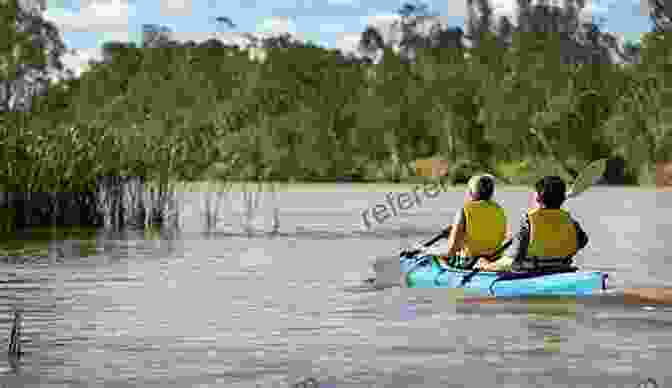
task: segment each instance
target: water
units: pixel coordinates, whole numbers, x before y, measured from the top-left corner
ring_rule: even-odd
[[[205,387],[283,387],[312,376],[325,387],[631,387],[650,376],[662,387],[672,385],[668,363],[672,350],[672,307],[630,306],[598,300],[506,301],[494,304],[457,304],[442,290],[369,289],[361,282],[373,274],[371,266],[377,256],[392,255],[416,241],[425,240],[450,221],[463,193],[445,193],[367,232],[361,229],[361,210],[385,201],[384,193],[341,192],[335,193],[288,193],[281,195],[281,235],[246,237],[236,225],[240,216],[224,218],[216,233],[203,234],[197,197],[186,197],[181,231],[159,237],[128,232],[116,235],[100,233],[86,240],[71,239],[49,242],[49,256],[0,262],[0,341],[8,340],[13,306],[24,309],[23,358],[15,364],[0,354],[0,387],[129,387],[148,386]],[[590,245],[577,260],[583,267],[610,272],[612,287],[671,286],[670,256],[664,240],[672,234],[672,193],[629,189],[597,188],[568,204],[590,235]],[[505,192],[497,194],[515,226],[528,198],[524,192]],[[261,213],[257,227],[267,227]]]

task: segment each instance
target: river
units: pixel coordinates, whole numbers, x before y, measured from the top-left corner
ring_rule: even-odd
[[[48,243],[49,256],[3,260],[0,264],[0,344],[6,347],[14,305],[24,310],[23,349],[26,353],[18,363],[10,363],[4,349],[0,355],[0,387],[208,387],[286,387],[310,376],[326,387],[633,387],[650,376],[662,387],[672,385],[668,361],[672,355],[672,306],[631,306],[600,299],[543,301],[509,301],[492,304],[469,304],[453,302],[443,290],[369,289],[362,281],[373,275],[371,264],[382,256],[392,257],[402,248],[431,237],[451,219],[462,198],[462,192],[445,192],[367,231],[362,228],[362,211],[386,200],[384,192],[362,192],[341,187],[335,192],[290,192],[279,195],[280,234],[248,236],[240,229],[239,202],[233,201],[215,232],[204,233],[199,207],[202,200],[196,192],[184,196],[180,230],[157,235],[99,232],[85,238],[58,239]],[[568,203],[568,208],[583,223],[591,242],[576,260],[583,268],[608,271],[611,287],[672,286],[672,256],[665,244],[672,232],[672,191],[597,187]],[[515,226],[528,200],[524,191],[497,192],[497,199],[508,211],[510,224]],[[268,214],[259,214],[258,229],[267,229]],[[20,241],[28,246],[40,238],[35,232]]]

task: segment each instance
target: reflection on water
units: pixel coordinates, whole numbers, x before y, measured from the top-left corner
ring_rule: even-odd
[[[334,387],[542,386],[547,387],[632,387],[651,376],[663,387],[672,348],[672,306],[624,306],[615,298],[554,298],[498,299],[493,302],[474,303],[446,290],[372,289],[362,284],[375,257],[394,253],[416,241],[427,239],[449,219],[447,207],[460,201],[462,193],[446,193],[409,216],[393,220],[370,233],[360,231],[358,209],[330,210],[318,217],[301,209],[307,198],[283,207],[281,234],[248,238],[242,231],[223,228],[203,234],[198,213],[182,215],[186,225],[180,231],[160,229],[116,232],[76,229],[26,231],[17,238],[0,241],[0,344],[6,344],[14,307],[24,310],[23,357],[17,362],[0,351],[0,387],[180,386],[273,387],[288,386],[309,378]],[[672,221],[660,216],[668,197],[652,192],[602,190],[572,202],[572,212],[581,219],[592,239],[589,248],[581,255],[580,264],[610,272],[618,282],[657,285],[670,281],[663,238],[672,226]],[[525,208],[526,196],[507,192],[497,194],[512,216]],[[312,198],[336,209],[346,195],[312,194]],[[358,204],[375,203],[380,195],[365,196]],[[627,196],[630,208],[617,205]]]

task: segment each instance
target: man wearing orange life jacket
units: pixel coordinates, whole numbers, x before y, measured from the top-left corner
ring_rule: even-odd
[[[449,227],[448,244],[448,250],[440,258],[444,264],[454,268],[468,269],[473,267],[479,258],[493,254],[507,237],[507,220],[505,212],[493,199],[495,184],[495,179],[491,174],[473,176],[468,183],[467,197],[464,206],[456,214],[453,224]]]
[[[572,257],[588,244],[588,237],[577,221],[573,219],[569,213],[561,208],[566,198],[566,184],[559,176],[547,176],[538,181],[535,185],[535,201],[539,207],[528,210],[521,223],[520,228],[505,256],[493,262],[481,259],[475,266],[485,271],[541,272],[550,271],[567,271],[572,269]]]

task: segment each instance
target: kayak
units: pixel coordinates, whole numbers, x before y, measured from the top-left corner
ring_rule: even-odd
[[[446,267],[439,263],[436,256],[426,255],[422,256],[400,257],[401,271],[406,281],[406,286],[410,288],[462,288],[466,294],[509,297],[532,296],[585,296],[599,294],[607,288],[607,274],[599,271],[578,271],[546,274],[538,273],[512,273],[478,272],[463,285],[461,283],[467,274],[471,274],[472,270],[463,270]]]

